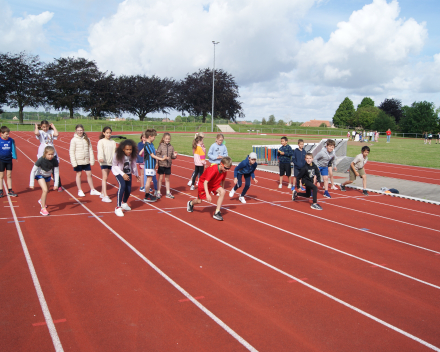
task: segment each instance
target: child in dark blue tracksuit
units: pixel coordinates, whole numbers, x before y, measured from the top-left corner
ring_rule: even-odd
[[[304,149],[304,142],[301,138],[298,141],[298,148],[296,148],[293,152],[292,161],[294,165],[294,178],[292,186],[292,191],[296,190],[295,189],[295,185],[298,190],[299,190],[300,186],[300,182],[301,180],[297,177],[299,174],[301,169],[305,166],[306,162],[305,160],[306,152]]]
[[[235,185],[234,188],[230,191],[229,196],[232,198],[234,194],[242,185],[242,175],[245,179],[245,186],[239,198],[240,202],[246,203],[245,196],[251,184],[251,177],[255,183],[259,183],[255,178],[254,172],[257,167],[257,163],[256,161],[257,157],[256,153],[252,152],[246,159],[242,161],[239,165],[235,167],[234,172],[234,181]]]

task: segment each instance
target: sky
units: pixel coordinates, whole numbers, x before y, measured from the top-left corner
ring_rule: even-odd
[[[306,121],[312,119],[331,120],[336,110],[345,97],[349,97],[356,107],[365,96],[371,97],[378,106],[385,98],[398,98],[406,105],[425,100],[440,106],[440,25],[437,18],[440,11],[440,0],[402,0],[398,1],[376,0],[218,0],[70,0],[0,0],[0,52],[17,52],[25,50],[38,56],[47,63],[57,57],[80,56],[96,61],[100,69],[111,71],[118,75],[142,74],[181,79],[201,68],[212,68],[214,56],[212,40],[218,41],[215,54],[215,67],[222,69],[234,76],[238,84],[246,120],[259,120],[272,114],[285,121]],[[170,117],[176,116],[178,112],[171,112]]]

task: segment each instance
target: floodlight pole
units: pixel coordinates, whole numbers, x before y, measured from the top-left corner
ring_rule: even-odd
[[[211,132],[213,132],[214,111],[214,89],[215,75],[214,77],[215,71],[215,45],[220,43],[218,42],[212,41],[212,42],[214,46],[214,56],[213,73],[213,77],[212,94],[212,106],[211,123]]]

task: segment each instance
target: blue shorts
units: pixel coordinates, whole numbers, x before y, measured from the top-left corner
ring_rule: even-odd
[[[323,176],[327,176],[329,175],[328,171],[328,167],[327,166],[325,167],[319,167],[320,174]]]
[[[77,172],[86,171],[91,171],[91,167],[90,164],[85,164],[87,165],[78,165],[72,169],[75,169],[73,170]]]
[[[35,175],[35,178],[37,181],[41,179],[44,179],[46,183],[52,182],[51,181],[51,176],[47,177],[45,177],[41,175],[37,175],[36,177]]]
[[[113,166],[105,165],[101,165],[100,167],[102,170],[107,169],[111,169],[112,167]]]

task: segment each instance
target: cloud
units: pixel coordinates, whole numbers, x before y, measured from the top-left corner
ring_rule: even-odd
[[[25,50],[32,51],[48,44],[44,29],[44,25],[48,23],[53,17],[54,13],[46,11],[38,15],[26,15],[23,17],[13,17],[12,12],[7,4],[1,1],[0,2],[1,9],[0,14],[0,47],[3,52],[17,52]]]

